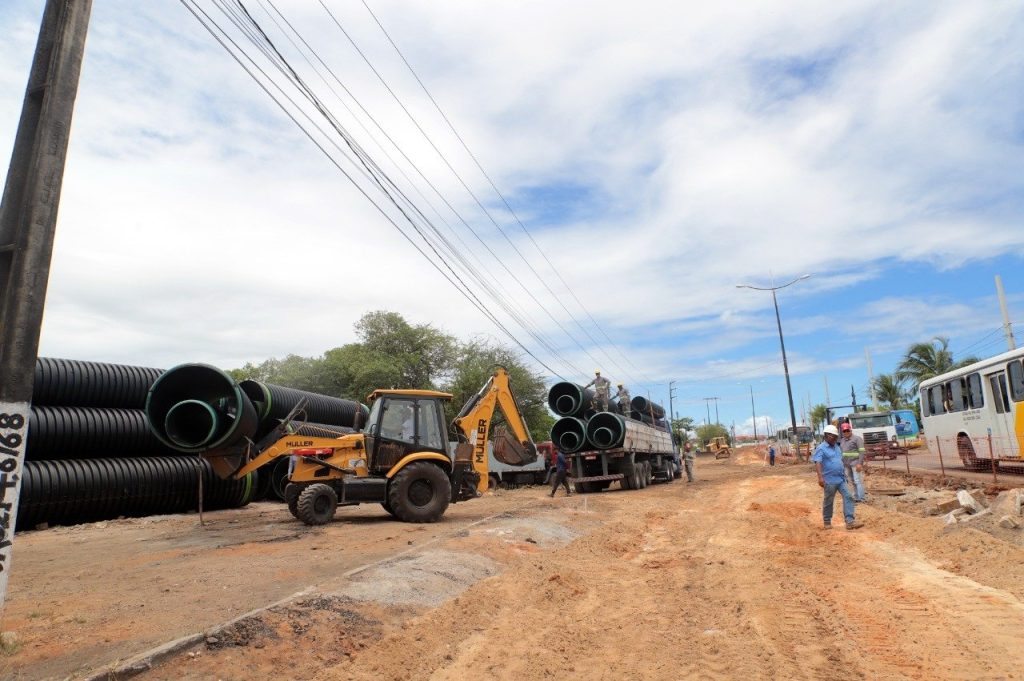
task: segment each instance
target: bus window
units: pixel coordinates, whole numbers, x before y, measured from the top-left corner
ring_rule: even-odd
[[[1024,401],[1024,366],[1020,360],[1014,360],[1008,363],[1007,368],[1009,379],[1010,394],[1015,402]]]
[[[967,378],[970,407],[973,409],[978,409],[984,407],[984,402],[981,377],[979,373],[972,373]]]
[[[962,379],[954,379],[946,383],[947,389],[948,406],[947,411],[953,412],[968,409],[968,398],[966,390],[966,380]]]
[[[1007,413],[1009,410],[1009,404],[1006,389],[1005,375],[1001,373],[989,375],[990,384],[993,394],[997,414]]]
[[[932,415],[936,415],[944,413],[944,410],[942,404],[942,393],[943,389],[941,384],[928,389],[928,395],[929,413]]]

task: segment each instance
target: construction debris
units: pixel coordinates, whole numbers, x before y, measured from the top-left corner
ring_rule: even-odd
[[[998,515],[1021,516],[1024,503],[1024,490],[1018,489],[1012,489],[1001,492],[992,503],[990,507],[993,512]]]
[[[957,499],[962,507],[968,509],[970,513],[975,514],[979,513],[984,509],[984,505],[973,495],[969,492],[965,490],[961,490],[957,492]]]
[[[952,499],[947,501],[938,503],[933,506],[929,509],[929,515],[941,515],[949,513],[954,510],[961,509],[961,505],[959,499]]]
[[[1011,529],[1017,529],[1021,527],[1021,523],[1020,519],[1009,515],[1004,515],[999,521],[999,526],[1004,528]]]

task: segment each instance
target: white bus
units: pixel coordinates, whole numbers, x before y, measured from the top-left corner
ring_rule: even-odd
[[[989,468],[992,460],[1021,462],[1024,449],[1024,349],[1016,349],[922,382],[920,388],[922,426],[928,439],[939,437],[943,443],[955,442],[964,467],[976,469]],[[990,458],[989,441],[992,453]]]

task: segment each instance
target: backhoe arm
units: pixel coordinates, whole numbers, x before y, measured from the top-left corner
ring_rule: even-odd
[[[488,474],[487,444],[496,406],[500,408],[515,439],[505,438],[494,443],[494,453],[496,458],[506,464],[520,466],[529,464],[536,460],[537,452],[517,401],[510,387],[507,370],[499,366],[478,393],[466,403],[452,424],[473,448],[472,460],[474,469],[480,474],[480,492],[487,488]]]

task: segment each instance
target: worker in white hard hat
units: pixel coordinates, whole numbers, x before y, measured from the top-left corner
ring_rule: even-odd
[[[842,497],[843,511],[847,529],[852,530],[863,526],[863,522],[855,520],[855,501],[847,486],[842,451],[838,444],[839,432],[835,426],[827,425],[824,429],[824,440],[814,451],[811,461],[815,463],[819,486],[824,489],[823,508],[823,517],[824,529],[831,529],[835,495],[838,491]]]
[[[602,376],[600,369],[595,369],[595,378],[583,388],[594,387],[594,397],[591,404],[592,409],[596,411],[608,411],[609,399],[611,383],[608,379]]]
[[[627,418],[631,417],[631,397],[628,389],[624,387],[623,383],[618,383],[617,386],[618,390],[617,391],[616,398],[620,413]]]

